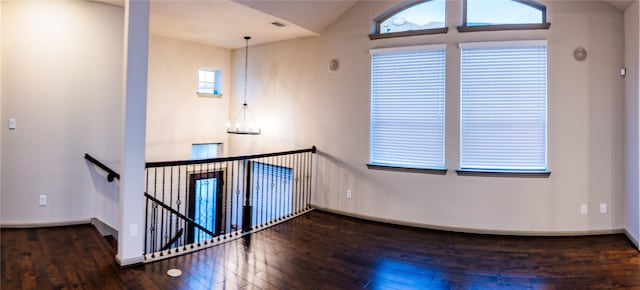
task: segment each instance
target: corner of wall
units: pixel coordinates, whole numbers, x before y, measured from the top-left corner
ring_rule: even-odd
[[[640,175],[640,161],[639,157],[640,145],[640,103],[638,100],[640,89],[640,83],[638,80],[640,65],[640,23],[638,20],[640,13],[640,4],[635,0],[634,3],[626,10],[624,15],[625,43],[625,65],[627,69],[627,74],[625,78],[625,139],[624,143],[625,151],[624,177],[625,229],[627,237],[638,247],[640,239],[640,196],[638,179]]]
[[[0,2],[0,120],[4,119],[3,109],[2,102],[3,104],[2,91],[2,56],[3,52],[2,45],[2,34],[3,36],[2,29],[2,2]],[[0,192],[2,192],[2,162],[3,158],[2,141],[5,138],[0,138]],[[1,131],[0,133],[0,137],[2,135]],[[0,202],[1,204],[1,199]]]

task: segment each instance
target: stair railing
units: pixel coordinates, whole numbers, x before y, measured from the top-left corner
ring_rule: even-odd
[[[114,178],[119,180],[120,179],[120,175],[116,172],[98,160],[87,153],[85,153],[84,158],[98,167],[107,172],[107,180],[110,182],[114,181]]]
[[[153,261],[187,253],[230,241],[299,216],[311,210],[311,200],[313,156],[317,149],[313,147],[308,149],[233,157],[226,157],[201,160],[193,160],[158,162],[150,162],[146,164],[145,183],[146,208],[145,213],[145,258],[147,262]]]

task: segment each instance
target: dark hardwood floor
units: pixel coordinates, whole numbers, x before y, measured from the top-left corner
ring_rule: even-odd
[[[103,237],[90,225],[35,229],[1,229],[1,289],[305,289],[574,289],[624,288],[640,289],[640,254],[623,235],[586,236],[582,237],[527,237],[480,235],[445,232],[389,225],[350,218],[319,211],[314,211],[296,219],[260,232],[250,237],[187,255],[134,267],[119,268],[113,259],[115,251]],[[184,274],[178,278],[166,276],[166,270],[179,267]]]

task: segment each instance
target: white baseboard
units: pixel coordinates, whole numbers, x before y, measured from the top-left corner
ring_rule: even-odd
[[[624,233],[626,236],[637,249],[640,250],[640,243],[625,229],[624,232]]]
[[[118,236],[118,230],[96,217],[93,217],[89,219],[74,220],[53,222],[31,223],[0,223],[0,228],[31,228],[54,227],[69,226],[91,224],[104,236],[111,235],[117,238]]]
[[[69,226],[87,224],[91,223],[91,219],[83,219],[81,220],[76,220],[64,221],[52,222],[30,223],[0,223],[0,228],[29,228],[50,227]]]
[[[143,255],[124,259],[121,258],[120,255],[116,255],[115,259],[118,264],[123,267],[128,266],[132,266],[136,265],[141,264],[144,262],[144,257]]]
[[[108,236],[110,235],[117,239],[118,237],[118,230],[108,224],[104,222],[100,219],[95,217],[92,217],[90,223],[99,231],[102,236]]]
[[[315,208],[319,210],[366,220],[390,224],[437,230],[477,234],[506,235],[529,236],[575,236],[594,235],[617,234],[625,233],[624,229],[599,230],[579,231],[520,231],[500,230],[482,229],[468,228],[454,227],[435,225],[418,223],[377,217],[348,212],[311,205]]]

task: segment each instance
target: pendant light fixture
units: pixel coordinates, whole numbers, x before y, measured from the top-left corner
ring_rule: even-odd
[[[237,115],[234,121],[227,122],[227,133],[232,134],[257,135],[261,134],[261,129],[257,125],[255,121],[249,111],[246,99],[247,95],[247,83],[248,61],[248,43],[251,38],[250,36],[245,36],[244,38],[246,42],[245,47],[245,64],[244,87],[244,102],[240,111]]]

